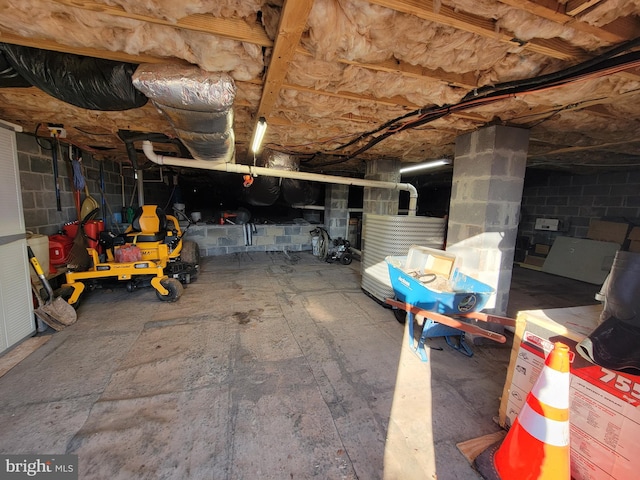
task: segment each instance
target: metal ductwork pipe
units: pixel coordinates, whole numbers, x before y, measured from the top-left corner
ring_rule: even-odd
[[[268,168],[237,164],[223,164],[197,160],[159,155],[154,152],[152,143],[148,141],[143,141],[143,151],[148,159],[159,165],[165,165],[192,168],[196,168],[217,171],[235,173],[305,180],[325,183],[349,185],[388,189],[408,191],[410,196],[408,215],[415,216],[418,196],[416,188],[412,184],[370,180],[311,173],[287,170],[276,170]]]
[[[132,77],[134,87],[146,95],[170,122],[178,137],[196,160],[220,163],[227,163],[235,160],[235,138],[233,130],[233,112],[232,108],[236,93],[236,87],[232,78],[225,73],[208,72],[194,66],[189,66],[162,64],[141,64]]]

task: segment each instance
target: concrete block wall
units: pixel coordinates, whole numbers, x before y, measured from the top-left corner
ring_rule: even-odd
[[[369,213],[381,215],[397,215],[399,204],[399,190],[365,187],[363,194],[363,209],[365,213]],[[365,165],[365,179],[372,180],[394,182],[401,182],[401,176],[399,172],[400,164],[398,160],[382,159],[373,160],[367,161]]]
[[[26,229],[33,232],[48,235],[57,233],[65,223],[75,221],[77,217],[74,199],[71,163],[68,159],[68,146],[61,138],[61,149],[62,155],[58,155],[58,182],[60,189],[61,211],[57,211],[52,154],[48,137],[36,139],[33,135],[17,133],[17,145],[23,207]],[[109,161],[103,161],[105,200],[113,211],[120,211],[122,207],[122,188],[119,164]],[[84,175],[91,196],[101,205],[100,177],[100,162],[87,153],[83,152]],[[133,171],[125,169],[125,198],[130,199],[134,184]],[[105,205],[105,212],[100,212],[97,217],[110,221],[112,217]],[[81,201],[86,197],[82,192]]]
[[[215,256],[241,252],[294,251],[311,251],[312,247],[310,231],[319,225],[302,224],[300,225],[255,225],[255,231],[252,235],[251,245],[245,245],[244,225],[193,225],[188,229],[185,238],[196,242],[202,256]]]
[[[325,189],[325,203],[324,220],[327,227],[327,233],[332,238],[345,237],[347,230],[347,224],[349,215],[348,206],[349,186],[338,184],[328,184]]]
[[[457,255],[465,273],[496,288],[495,303],[487,305],[495,314],[504,315],[507,309],[511,278],[511,272],[517,236],[521,199],[523,189],[529,134],[527,130],[501,126],[490,126],[471,133],[459,136],[456,140],[456,145],[447,239],[447,250]]]
[[[640,225],[640,170],[597,174],[593,175],[572,175],[553,172],[542,173],[531,170],[526,173],[518,235],[530,238],[531,243],[542,243],[552,245],[556,236],[569,236],[579,238],[586,238],[591,219],[627,222],[636,225]],[[550,218],[562,220],[560,232],[537,231],[533,228],[537,218]]]

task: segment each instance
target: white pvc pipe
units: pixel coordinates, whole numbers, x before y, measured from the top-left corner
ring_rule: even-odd
[[[415,216],[418,196],[416,188],[411,184],[353,178],[286,170],[282,170],[238,164],[224,163],[214,163],[209,161],[166,156],[155,154],[151,141],[145,140],[142,145],[143,151],[147,158],[157,164],[210,170],[226,172],[305,180],[326,183],[349,185],[408,191],[410,196],[409,203],[408,216]]]

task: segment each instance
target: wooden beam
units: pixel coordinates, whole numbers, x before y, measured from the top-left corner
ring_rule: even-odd
[[[640,142],[640,140],[630,140],[626,140],[617,142],[610,142],[598,144],[583,146],[576,146],[561,148],[553,150],[548,151],[543,155],[550,155],[579,152],[593,150],[599,150],[616,151],[614,147],[620,146],[621,145],[628,146],[628,145]]]
[[[29,38],[23,37],[4,31],[0,28],[0,42],[54,51],[110,60],[129,63],[186,63],[184,60],[171,57],[158,57],[146,55],[133,55],[124,53],[85,47],[76,47],[60,44],[51,40],[40,38]]]
[[[569,15],[574,16],[584,11],[601,2],[603,0],[569,0],[566,5],[566,13]]]
[[[478,88],[478,81],[477,76],[471,73],[458,74],[445,71],[439,68],[434,70],[417,65],[412,65],[406,62],[398,60],[389,60],[374,64],[362,63],[338,58],[338,62],[355,66],[371,70],[397,74],[412,78],[434,80],[443,82],[453,86],[456,86],[468,89]]]
[[[613,118],[617,118],[616,116],[608,112],[600,106],[602,105],[615,104],[623,101],[634,102],[633,97],[640,96],[640,90],[631,90],[614,96],[609,96],[581,102],[566,106],[558,105],[540,105],[534,108],[529,109],[528,113],[519,117],[515,117],[508,120],[508,121],[521,124],[549,116],[553,114],[562,108],[562,112],[567,112],[581,110],[585,110],[600,116],[607,116]]]
[[[585,22],[580,21],[580,19],[566,13],[566,4],[559,3],[557,0],[498,0],[502,3],[520,9],[537,16],[551,21],[558,24],[568,27],[580,32],[592,35],[604,41],[612,43],[617,43],[633,39],[635,36],[634,32],[640,31],[640,27],[636,19],[626,18],[620,18],[603,27],[598,27]]]
[[[421,107],[400,96],[388,97],[375,97],[349,92],[342,91],[338,92],[332,92],[324,90],[317,90],[309,87],[305,87],[297,85],[283,83],[281,88],[291,89],[299,91],[318,95],[327,96],[352,100],[377,103],[390,106],[402,106],[414,110]]]
[[[421,107],[403,98],[405,97],[398,96],[382,98],[342,91],[338,92],[331,92],[323,90],[318,90],[308,87],[291,84],[282,84],[283,88],[324,96],[347,99],[357,101],[376,103],[389,106],[398,106],[407,108],[411,110],[416,110]],[[457,112],[450,115],[454,118],[458,118],[482,124],[487,123],[485,116],[469,112]],[[354,121],[362,121],[357,118],[350,118]],[[374,123],[379,122],[378,118]],[[343,115],[343,119],[348,120]]]
[[[402,60],[392,59],[372,64],[359,62],[342,58],[337,58],[336,62],[354,66],[365,69],[390,73],[397,74],[410,78],[421,79],[426,79],[443,82],[449,85],[469,89],[477,88],[479,86],[477,76],[472,73],[466,73],[460,74],[445,71],[439,68],[435,69],[431,69],[418,65],[413,65]],[[312,57],[313,55],[308,50],[301,46],[296,49],[296,54]]]
[[[211,34],[240,41],[246,42],[268,47],[272,46],[273,42],[267,35],[263,27],[257,23],[249,23],[239,18],[220,18],[204,14],[193,14],[173,22],[162,18],[128,12],[119,6],[108,5],[89,0],[53,0],[57,3],[70,7],[141,21],[149,23],[187,30]]]
[[[285,0],[282,10],[276,39],[266,77],[262,95],[258,110],[258,117],[268,117],[276,102],[281,87],[285,79],[288,68],[298,46],[310,12],[313,5],[313,0]]]
[[[635,39],[640,31],[640,19],[635,16],[630,16],[628,17],[620,17],[605,25],[599,28],[601,31],[605,31],[609,33],[619,35],[624,41]],[[581,17],[577,17],[578,21]],[[579,23],[584,24],[584,21]]]
[[[485,116],[473,113],[461,111],[459,112],[449,114],[454,118],[459,118],[470,121],[483,124],[489,121]]]
[[[376,97],[349,92],[339,91],[341,92],[331,92],[324,90],[318,90],[308,87],[292,84],[283,83],[282,88],[290,89],[302,92],[323,96],[328,96],[338,98],[342,98],[357,101],[376,103],[389,106],[398,106],[407,108],[411,110],[416,110],[422,107],[415,104],[400,96],[388,97]],[[450,115],[455,118],[459,118],[474,122],[483,124],[488,121],[485,116],[475,113],[459,111]],[[350,114],[349,119],[343,115],[341,118],[345,120],[360,121],[366,121],[364,117],[352,117]],[[379,122],[379,118],[373,122]]]
[[[518,40],[511,32],[497,31],[495,21],[466,13],[459,12],[442,4],[438,9],[434,8],[434,0],[370,0],[370,2],[394,10],[419,17],[426,20],[448,26],[513,45],[520,45],[527,50],[563,60],[580,59],[587,57],[581,49],[575,47],[560,39],[536,39],[525,42]]]

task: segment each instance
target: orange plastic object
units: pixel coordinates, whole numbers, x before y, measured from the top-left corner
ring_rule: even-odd
[[[495,445],[478,457],[476,464],[481,473],[486,479],[513,480],[570,480],[569,402],[570,372],[569,347],[557,341],[546,360],[545,365],[527,398],[524,406],[500,446]],[[494,458],[481,458],[487,453]]]

